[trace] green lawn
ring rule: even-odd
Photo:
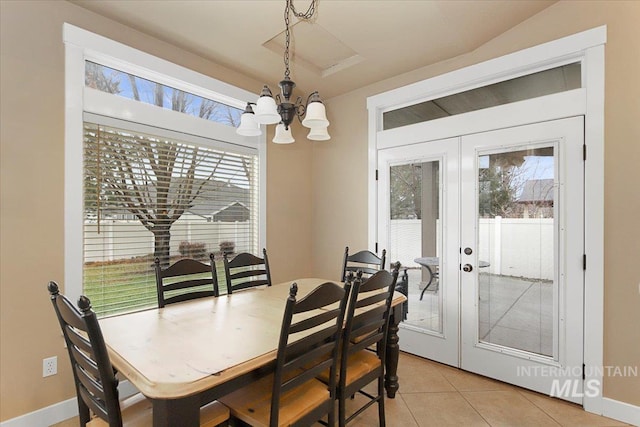
[[[100,316],[104,316],[143,309],[157,307],[157,297],[153,262],[146,260],[138,262],[132,262],[128,261],[119,263],[87,264],[84,268],[84,294],[91,300],[94,311]],[[217,263],[217,273],[221,293],[226,293],[224,266]]]

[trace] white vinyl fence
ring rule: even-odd
[[[493,274],[553,281],[554,267],[554,220],[550,218],[525,218],[505,218],[497,217],[490,219],[480,219],[478,232],[479,236],[478,259],[490,263],[489,267],[480,271]],[[400,261],[404,266],[418,266],[413,260],[421,255],[421,220],[392,220],[390,225],[389,238],[388,258],[390,262]],[[437,248],[441,248],[439,232],[437,238]]]
[[[109,261],[153,254],[154,250],[154,236],[137,220],[102,220],[100,224],[100,234],[96,223],[85,223],[84,227],[85,251],[85,262],[98,261]],[[251,222],[207,222],[206,220],[184,217],[174,223],[171,229],[170,252],[171,256],[179,255],[179,246],[181,242],[204,242],[206,246],[206,252],[218,252],[220,241],[235,241],[235,252],[254,252],[254,241],[251,237]]]

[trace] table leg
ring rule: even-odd
[[[200,423],[200,396],[196,395],[174,400],[169,400],[153,399],[153,427],[199,427]]]
[[[424,266],[429,272],[429,280],[425,287],[422,290],[419,300],[422,300],[425,292],[433,282],[434,274],[430,267],[431,266],[425,265]]]
[[[388,333],[386,348],[385,375],[385,388],[387,392],[387,396],[392,399],[395,398],[395,395],[399,388],[397,370],[399,359],[399,336],[398,338],[399,323],[402,318],[402,305],[396,305],[392,310],[390,315]]]

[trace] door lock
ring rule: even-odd
[[[473,251],[472,250],[470,247],[466,247],[464,250],[464,253],[467,255],[471,255]]]
[[[463,271],[467,272],[471,272],[473,269],[472,265],[470,264],[465,264],[462,268]]]

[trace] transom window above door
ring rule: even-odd
[[[576,62],[492,84],[392,110],[383,113],[383,130],[391,129],[482,109],[580,88],[582,87],[581,76],[581,62]]]

